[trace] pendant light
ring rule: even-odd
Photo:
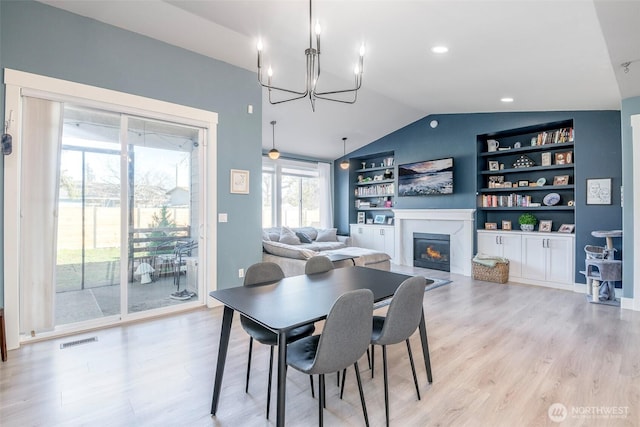
[[[350,164],[348,160],[348,159],[345,158],[340,164],[340,168],[344,170],[350,169],[349,168]],[[343,156],[346,156],[346,142],[347,138],[345,137],[342,138],[343,142]]]
[[[277,160],[280,156],[279,150],[275,149],[275,127],[276,121],[271,121],[270,123],[272,126],[272,144],[273,142],[272,148],[268,153],[268,157],[273,160]]]

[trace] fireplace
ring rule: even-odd
[[[445,234],[421,233],[413,233],[413,266],[450,272],[450,236]]]

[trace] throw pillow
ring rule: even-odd
[[[295,232],[296,235],[299,239],[301,243],[312,243],[312,241],[310,237],[306,234],[302,232]]]
[[[269,233],[267,231],[263,230],[262,235],[262,240],[265,241],[271,241],[271,239]]]
[[[316,239],[316,242],[334,242],[338,241],[337,236],[337,230],[336,228],[332,228],[330,229],[319,229],[318,231],[318,235]]]
[[[290,228],[283,226],[281,230],[279,241],[281,243],[293,245],[300,245],[301,243],[300,239],[296,235]]]

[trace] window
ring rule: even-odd
[[[281,226],[296,227],[310,226],[319,227],[330,227],[330,221],[323,217],[321,206],[330,204],[322,196],[328,192],[321,189],[328,189],[330,184],[328,174],[322,174],[320,164],[313,162],[286,160],[273,161],[264,156],[263,161],[262,188],[262,209],[263,227]]]

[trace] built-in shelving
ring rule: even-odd
[[[388,219],[393,217],[392,210],[397,191],[396,184],[396,170],[393,152],[383,152],[363,157],[350,159],[350,164],[357,166],[350,175],[351,183],[350,188],[351,194],[350,198],[351,204],[350,223],[372,223],[376,217],[383,215],[385,224],[388,224]],[[361,167],[363,163],[367,166]]]
[[[575,224],[575,145],[572,119],[567,121],[548,123],[517,129],[513,129],[477,136],[477,163],[478,171],[477,190],[478,230],[488,226],[501,228],[503,221],[510,222],[512,229],[519,229],[518,218],[523,212],[531,212],[540,220],[552,221],[552,230],[556,231],[562,224]],[[556,205],[548,206],[544,204],[545,197],[550,193],[557,193],[561,199]],[[494,143],[488,141],[498,141],[498,146]],[[489,147],[496,150],[489,152]],[[538,185],[541,180],[544,184]],[[525,163],[521,160],[524,156]]]

